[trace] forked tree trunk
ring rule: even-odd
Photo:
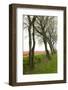
[[[28,32],[29,34],[29,60],[30,68],[32,69],[34,66],[34,55],[35,43],[35,37],[34,24],[36,18],[34,17],[32,21],[31,22],[30,16],[28,16],[29,24]],[[33,33],[31,29],[33,28]],[[32,40],[33,42],[33,47],[32,44]],[[32,33],[31,34],[31,32],[32,32]]]
[[[52,55],[55,51],[51,41],[48,41],[48,42],[51,52]]]

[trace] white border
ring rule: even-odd
[[[63,24],[64,26],[63,19],[63,13],[65,13],[61,10],[46,10],[42,9],[44,10],[40,9],[32,9],[26,8],[28,9],[24,8],[17,8],[17,26],[16,24],[17,28],[17,75],[16,73],[17,77],[16,78],[17,82],[31,82],[40,81],[44,81],[59,80],[63,80]],[[32,15],[44,15],[53,16],[57,16],[58,18],[58,29],[57,33],[58,35],[57,46],[58,56],[57,54],[58,58],[57,56],[58,60],[58,65],[57,63],[58,67],[57,65],[58,69],[57,67],[58,70],[58,73],[50,74],[41,74],[37,75],[39,74],[33,75],[23,75],[22,71],[23,73],[23,65],[22,67],[23,63],[22,61],[23,55],[22,57],[23,49],[23,37],[22,39],[23,35],[23,17],[22,19],[23,14],[29,15],[27,14]]]

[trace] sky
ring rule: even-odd
[[[29,51],[29,39],[28,34],[28,30],[26,30],[28,29],[24,30],[23,37],[23,42],[24,44],[23,51]],[[36,41],[35,47],[35,51],[45,51],[44,43],[39,44],[38,41],[37,37],[36,39],[35,37],[35,43]],[[48,46],[48,50],[50,50],[49,45]]]

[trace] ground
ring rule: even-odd
[[[42,74],[53,73],[57,73],[57,54],[50,55],[51,57],[52,58],[48,60],[45,53],[40,53],[36,52],[34,58],[34,67],[32,70],[29,66],[29,58],[27,57],[30,57],[26,54],[24,54],[23,63],[23,74],[27,74],[25,75],[30,74]]]

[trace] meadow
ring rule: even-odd
[[[34,68],[30,69],[29,62],[29,56],[27,55],[23,57],[23,74],[27,75],[28,74],[42,74],[53,73],[57,73],[57,54],[56,53],[52,55],[50,55],[51,59],[47,59],[46,55],[44,54],[46,53],[35,53],[34,58]]]

